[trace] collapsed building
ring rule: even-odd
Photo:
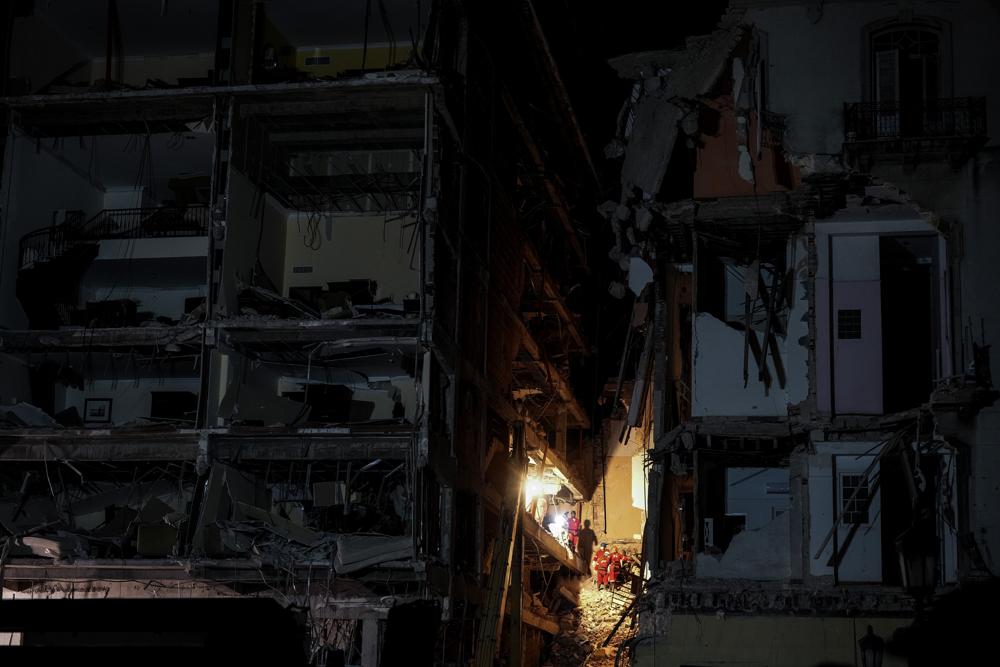
[[[460,664],[505,650],[534,662],[558,627],[552,611],[567,603],[559,583],[588,569],[526,511],[523,486],[526,476],[570,504],[589,499],[593,485],[589,399],[578,389],[591,345],[585,332],[589,305],[579,297],[591,271],[583,230],[594,213],[572,211],[567,183],[591,189],[597,176],[542,26],[530,1],[511,11],[459,2],[280,2],[255,0],[106,2],[11,3],[2,31],[11,45],[3,65],[2,264],[0,268],[0,524],[4,532],[0,571],[4,600],[72,598],[269,597],[300,615],[305,662],[351,664]],[[497,25],[520,37],[522,49],[495,63]],[[8,643],[31,642],[12,630]],[[40,40],[52,57],[36,57]]]
[[[653,433],[647,456],[648,498],[644,538],[645,591],[637,606],[639,631],[627,646],[633,665],[732,665],[906,664],[883,650],[945,593],[996,574],[998,548],[995,360],[988,354],[1000,324],[996,298],[999,197],[998,145],[987,133],[1000,122],[1000,75],[982,61],[1000,14],[992,3],[775,2],[735,0],[713,33],[690,37],[680,49],[618,56],[611,64],[634,85],[606,154],[621,161],[622,198],[600,207],[617,240],[610,252],[630,281],[650,282],[636,302],[627,366],[636,370],[627,424]],[[867,663],[866,646],[880,655]]]

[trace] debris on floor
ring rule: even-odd
[[[619,644],[630,635],[629,620],[625,622],[606,648],[603,644],[620,618],[624,609],[613,601],[611,592],[607,590],[598,591],[593,581],[587,581],[581,588],[579,594],[580,606],[562,615],[559,620],[561,631],[553,640],[548,661],[544,663],[545,667],[610,667],[614,665]]]

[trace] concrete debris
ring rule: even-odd
[[[340,535],[336,540],[337,550],[335,565],[335,571],[340,574],[351,573],[381,563],[398,560],[405,560],[413,558],[413,538],[409,536],[359,535]]]
[[[24,427],[63,428],[55,419],[39,408],[29,403],[20,402],[15,404],[0,407],[0,421],[5,422],[15,428]]]
[[[791,576],[790,563],[790,537],[789,514],[785,512],[772,520],[766,525],[756,530],[747,530],[737,533],[732,539],[725,552],[719,556],[702,553],[697,554],[695,564],[699,577],[714,578],[751,578],[755,580],[782,580]]]
[[[126,506],[132,504],[141,504],[145,500],[168,495],[176,492],[176,484],[166,480],[142,484],[134,484],[111,489],[97,493],[72,504],[69,509],[71,514],[79,516],[104,511],[108,508],[118,506]]]
[[[234,508],[234,516],[236,522],[256,521],[264,525],[265,529],[273,532],[287,540],[308,546],[316,546],[321,541],[321,535],[277,514],[246,503],[237,501]]]
[[[561,634],[553,638],[547,664],[553,667],[613,667],[620,643],[632,633],[628,619],[606,648],[602,645],[621,616],[621,609],[612,604],[611,592],[599,590],[589,581],[579,592],[579,606],[561,615],[559,619]]]
[[[70,558],[74,556],[81,557],[87,556],[87,551],[83,539],[73,534],[58,530],[54,535],[46,536],[27,536],[20,538],[20,544],[30,550],[33,555],[60,560]]]
[[[340,481],[330,481],[326,482],[313,483],[313,503],[315,507],[329,507],[337,505],[343,505],[347,503],[347,486],[346,482]]]
[[[167,525],[139,525],[137,533],[137,553],[146,556],[168,556],[173,555],[178,539],[178,528]]]
[[[670,55],[671,71],[665,75],[666,85],[651,86],[644,82],[645,92],[635,107],[635,124],[628,142],[622,172],[622,178],[626,192],[635,187],[650,193],[659,192],[675,143],[678,126],[684,116],[695,113],[698,107],[696,99],[713,85],[725,71],[730,54],[744,36],[746,30],[738,25],[717,31],[700,42],[690,42],[688,50]],[[658,73],[664,69],[639,66],[638,72],[646,74]]]
[[[649,264],[639,257],[631,257],[629,264],[629,272],[628,274],[629,288],[636,296],[640,295],[644,289],[653,280],[653,271]]]

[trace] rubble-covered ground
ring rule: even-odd
[[[615,663],[615,657],[619,644],[631,634],[628,618],[606,648],[601,646],[622,614],[630,598],[620,594],[612,600],[612,594],[606,590],[598,591],[596,584],[588,579],[580,589],[580,606],[560,617],[561,634],[553,639],[549,660],[545,663],[545,667],[612,667]]]

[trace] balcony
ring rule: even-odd
[[[84,221],[82,211],[64,211],[63,223],[32,231],[21,238],[18,253],[17,297],[27,317],[29,329],[58,329],[66,326],[107,327],[139,326],[148,321],[166,326],[176,325],[197,310],[205,298],[209,211],[205,205],[106,209]]]
[[[956,168],[987,142],[986,101],[983,97],[971,98],[944,98],[925,101],[921,103],[887,102],[845,103],[845,151],[852,164],[861,161],[901,161],[905,163],[934,160],[946,160]]]
[[[62,224],[38,230],[22,237],[19,249],[19,268],[23,270],[29,268],[37,262],[49,261],[58,258],[76,247],[104,240],[130,240],[160,238],[206,236],[208,228],[208,208],[200,206],[106,209],[84,222],[70,218]]]

